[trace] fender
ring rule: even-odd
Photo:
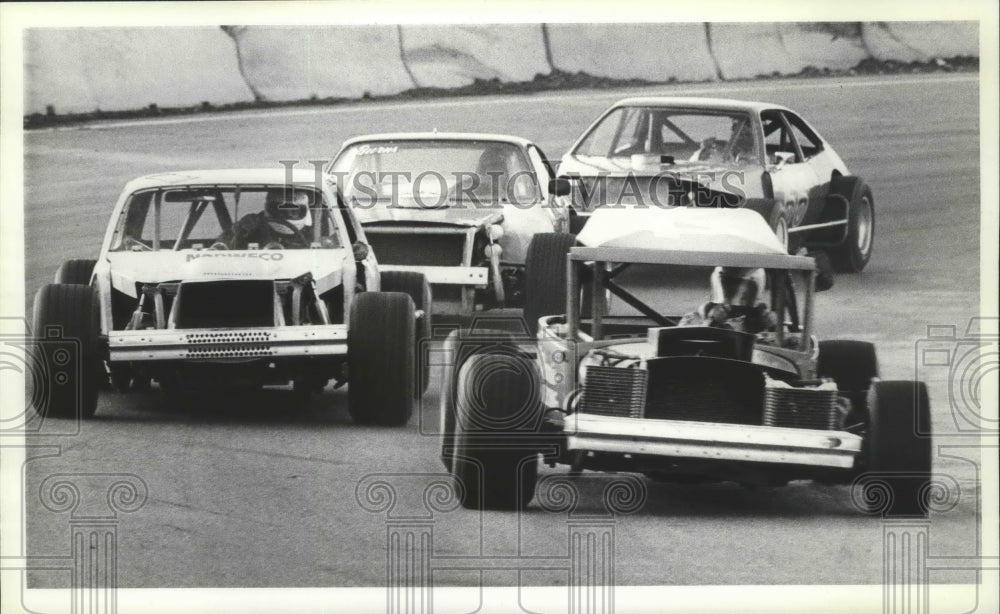
[[[815,224],[824,224],[841,221],[846,222],[842,225],[820,228],[806,233],[805,242],[809,247],[826,248],[841,245],[847,236],[848,230],[847,222],[849,214],[850,204],[856,195],[865,185],[863,178],[856,176],[844,176],[834,173],[829,184],[829,191]]]

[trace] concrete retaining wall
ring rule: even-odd
[[[25,113],[44,113],[50,105],[58,114],[138,109],[151,105],[178,107],[263,100],[284,101],[317,98],[358,98],[368,95],[390,95],[417,87],[455,88],[473,83],[477,79],[519,83],[556,70],[619,79],[643,79],[656,82],[751,78],[760,75],[795,74],[807,67],[837,70],[850,68],[865,60],[926,61],[937,57],[978,56],[978,24],[974,22],[840,22],[836,23],[772,23],[590,24],[434,26],[374,26],[33,29],[26,33]]]
[[[946,58],[958,56],[979,56],[978,34],[978,24],[974,22],[933,23],[901,22],[877,22],[862,24],[862,29],[867,51],[877,60],[924,61],[934,58]]]
[[[459,87],[471,83],[476,79],[498,79],[505,82],[529,81],[537,74],[550,72],[546,59],[541,27],[535,25],[475,26],[455,26],[402,26],[402,32],[405,61],[417,84],[426,87]]]
[[[238,47],[247,82],[263,99],[276,101],[331,97],[359,98],[365,95],[389,95],[414,87],[413,80],[408,76],[401,59],[399,38],[396,26],[372,26],[368,27],[247,27],[229,31],[235,40],[229,42],[231,56]]]
[[[25,111],[44,113],[47,105],[52,105],[57,113],[90,112],[97,109],[110,110],[137,109],[156,104],[162,107],[199,105],[203,102],[219,104],[252,99],[251,92],[239,72],[233,42],[217,27],[199,28],[151,28],[39,29],[27,31],[25,43]]]
[[[554,67],[567,72],[585,72],[591,75],[625,79],[636,78],[658,81],[667,81],[672,78],[681,81],[700,81],[717,78],[716,70],[708,48],[705,24],[700,23],[686,24],[561,24],[548,26]]]

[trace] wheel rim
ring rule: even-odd
[[[857,209],[856,214],[857,247],[861,254],[867,254],[871,248],[873,224],[870,199],[866,196],[862,196]]]

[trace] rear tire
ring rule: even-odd
[[[540,317],[565,313],[566,304],[566,257],[570,249],[576,242],[576,235],[567,233],[537,233],[532,239],[527,250],[525,268],[525,300],[524,315],[531,335],[536,333]]]
[[[99,390],[105,375],[99,349],[99,306],[96,294],[90,286],[77,284],[50,284],[43,287],[36,293],[33,308],[33,333],[36,339],[39,364],[44,365],[43,381],[46,389],[34,406],[36,413],[44,417],[57,418],[91,418],[95,414]]]
[[[875,228],[875,214],[871,189],[858,177],[838,177],[831,182],[831,192],[844,196],[849,201],[848,216],[848,232],[843,244],[830,250],[831,259],[837,272],[858,273],[865,268],[872,254]]]
[[[878,364],[875,347],[872,343],[850,340],[819,341],[819,352],[817,364],[817,373],[819,377],[832,378],[836,383],[839,391],[844,392],[853,405],[852,416],[860,420],[867,419],[867,395],[873,379],[879,376]]]
[[[455,442],[452,474],[458,483],[456,488],[462,506],[469,509],[521,510],[527,507],[534,495],[537,480],[539,444],[532,436],[538,433],[541,417],[540,382],[531,359],[513,350],[509,352],[475,355],[463,363],[458,373],[455,402]]]
[[[410,418],[414,401],[414,306],[411,297],[402,293],[366,292],[356,297],[350,311],[348,359],[349,373],[349,412],[355,422],[361,424],[395,426],[405,425]]]
[[[56,272],[54,280],[54,284],[72,284],[89,285],[96,262],[95,260],[75,259],[65,261]]]
[[[925,383],[908,381],[878,381],[872,386],[868,399],[870,422],[866,444],[867,472],[859,478],[865,491],[864,502],[869,513],[880,513],[887,517],[927,517],[928,487],[931,477],[932,453],[930,432],[920,433],[930,429],[929,401]]]
[[[452,460],[454,455],[456,423],[455,408],[456,388],[458,384],[460,369],[473,356],[491,352],[511,354],[517,351],[511,344],[514,337],[508,332],[489,330],[465,330],[459,329],[451,332],[445,340],[442,348],[443,356],[450,357],[451,363],[445,366],[441,384],[440,407],[441,448],[440,457],[445,469],[450,472],[452,468]]]
[[[416,398],[421,397],[428,387],[430,370],[429,365],[430,354],[428,344],[432,336],[432,294],[430,285],[422,273],[401,271],[390,271],[381,274],[381,292],[401,292],[410,296],[413,301],[415,310],[423,310],[423,315],[415,324],[415,390]]]

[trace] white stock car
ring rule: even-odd
[[[42,287],[35,296],[33,323],[49,379],[48,392],[35,407],[45,417],[90,417],[96,412],[98,388],[109,379],[122,392],[157,380],[167,393],[225,386],[251,387],[292,383],[300,399],[322,389],[331,378],[343,382],[350,373],[349,410],[356,422],[393,425],[407,422],[422,384],[414,381],[414,346],[429,325],[425,301],[430,289],[418,273],[380,274],[374,254],[366,245],[364,232],[332,181],[317,182],[315,172],[274,169],[238,169],[160,173],[129,181],[114,207],[97,260],[69,260],[60,267],[54,283]],[[68,364],[74,380],[67,386],[58,366]]]
[[[576,179],[572,195],[574,209],[584,213],[598,206],[630,206],[639,203],[649,206],[679,205],[745,207],[759,211],[792,254],[804,247],[812,254],[827,253],[836,271],[859,272],[867,265],[873,249],[875,213],[871,190],[860,177],[853,176],[829,143],[796,112],[776,104],[722,99],[678,97],[644,97],[621,100],[600,115],[562,158],[558,174]]]
[[[553,172],[540,148],[528,140],[508,135],[429,132],[367,135],[348,139],[327,169],[343,187],[345,197],[361,221],[384,270],[421,272],[433,288],[433,311],[439,314],[467,316],[483,308],[519,306],[523,300],[523,274],[527,247],[535,233],[566,230],[567,207],[557,196],[569,194],[568,182],[554,180]]]

